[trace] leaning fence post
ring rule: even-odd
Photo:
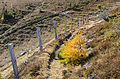
[[[89,18],[87,14],[86,16],[86,23],[90,22],[89,21],[89,19],[87,18]]]
[[[71,17],[71,30],[72,28],[72,15]]]
[[[65,15],[65,34],[66,32],[66,13]]]
[[[55,32],[55,38],[57,41],[57,35],[56,28],[55,21],[53,21]]]
[[[79,28],[79,17],[77,15],[77,25]]]
[[[9,51],[11,56],[11,60],[12,62],[13,68],[15,79],[19,79],[19,75],[18,71],[17,64],[14,52],[13,48],[13,44],[11,43],[12,44],[8,44]]]
[[[82,20],[84,25],[84,15],[82,15]]]
[[[40,29],[41,28],[37,27],[37,33],[39,41],[40,51],[42,51],[42,43],[40,33]]]

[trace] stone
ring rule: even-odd
[[[20,53],[20,56],[22,56],[26,54],[27,52],[24,51]]]
[[[17,59],[20,57],[17,55],[16,58]]]
[[[33,51],[31,49],[27,52],[31,53]]]
[[[25,66],[28,62],[28,60],[25,60],[24,62]]]

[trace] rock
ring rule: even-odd
[[[90,68],[91,66],[92,65],[88,64],[86,65],[86,69]]]
[[[20,56],[22,56],[26,54],[27,52],[24,51],[20,53]]]
[[[31,53],[33,51],[31,49],[27,52]]]
[[[16,58],[17,59],[20,57],[17,55]]]
[[[86,79],[93,79],[93,77],[91,76]]]
[[[28,62],[28,60],[25,60],[24,62],[25,66]]]
[[[92,51],[92,48],[91,47],[86,50],[91,51]]]
[[[91,54],[92,52],[92,48],[91,47],[86,50],[88,50],[88,54]]]
[[[89,44],[89,42],[93,41],[93,39],[88,39],[86,40]]]

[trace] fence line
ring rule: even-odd
[[[13,49],[13,44],[8,44],[9,51],[11,55],[11,59],[13,67],[13,68],[15,79],[19,79],[18,68],[17,69],[17,64],[15,56]],[[44,51],[43,50],[42,44],[40,31],[40,27],[37,27],[37,33],[39,42],[40,52]],[[82,18],[81,18],[83,22],[82,22],[84,25],[84,19],[86,23],[89,22],[89,19],[87,14],[85,19],[84,17],[86,16],[84,15],[82,15]],[[55,30],[55,39],[57,40],[58,39],[57,34],[55,21],[53,21],[53,25]],[[66,20],[67,18],[65,13],[65,35],[67,31],[66,26],[67,24]],[[73,29],[72,24],[73,18],[71,15],[71,31]],[[79,16],[77,16],[77,26],[79,26]]]

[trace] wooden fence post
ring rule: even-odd
[[[86,16],[86,23],[90,22],[89,21],[89,18],[87,14]]]
[[[12,44],[8,44],[8,46],[11,57],[12,64],[14,73],[15,79],[19,79],[19,75],[18,71],[17,64],[14,52],[13,48],[13,44],[11,43]]]
[[[65,34],[66,32],[66,13],[65,15]]]
[[[42,51],[42,43],[40,33],[40,29],[41,28],[37,27],[37,33],[39,41],[40,51]]]
[[[84,15],[82,15],[82,20],[84,25]]]
[[[77,15],[77,25],[79,28],[79,17]]]
[[[73,20],[71,15],[71,31],[72,29],[72,20]]]
[[[55,21],[53,21],[55,32],[55,38],[57,41],[57,35],[56,28]]]

